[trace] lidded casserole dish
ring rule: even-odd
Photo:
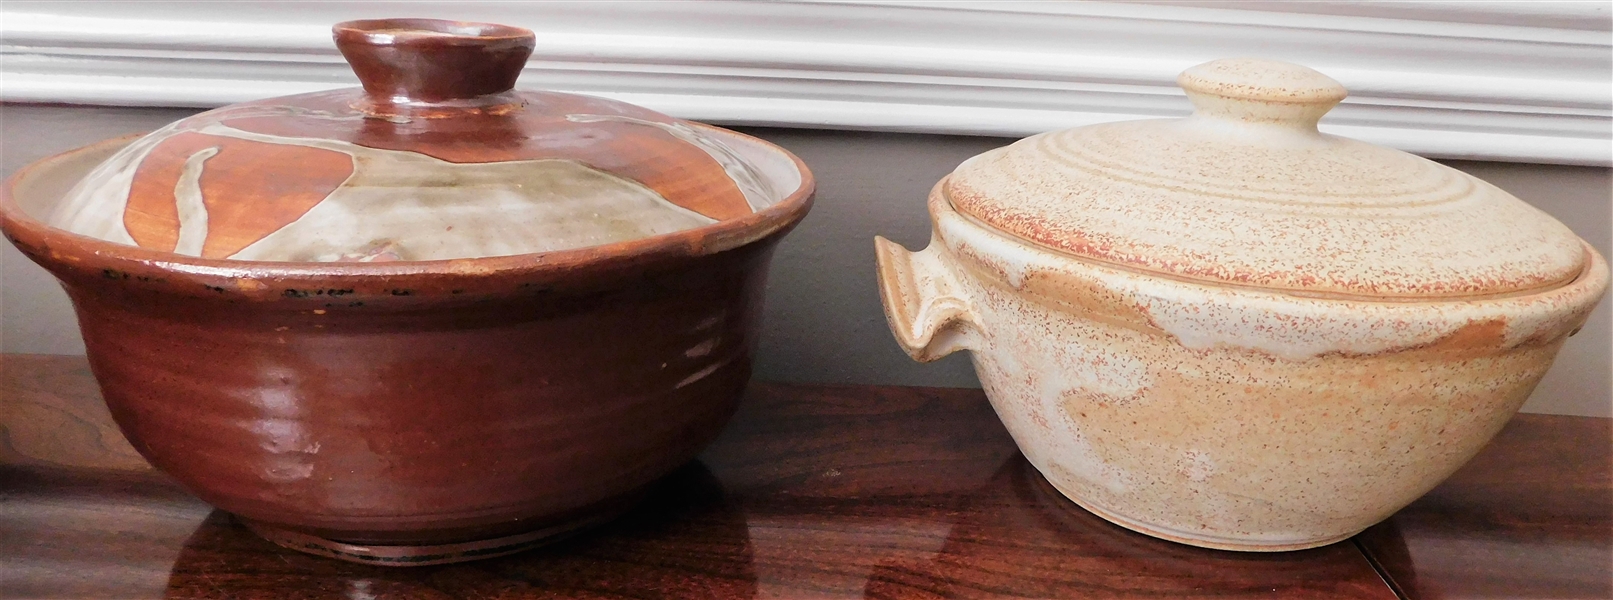
[[[1381,520],[1436,485],[1475,454],[1524,402],[1567,336],[1581,326],[1609,283],[1605,260],[1561,223],[1492,185],[1430,160],[1317,131],[1316,122],[1347,93],[1337,82],[1305,67],[1266,60],[1232,59],[1198,65],[1178,78],[1196,109],[1189,118],[1103,124],[1039,135],[970,159],[936,186],[928,203],[935,230],[929,249],[912,254],[881,238],[877,243],[883,299],[897,339],[913,357],[925,361],[966,348],[999,415],[1029,459],[1063,494],[1100,516],[1144,533],[1200,546],[1242,550],[1291,550],[1337,542]]]
[[[604,519],[629,507],[651,482],[697,455],[730,417],[750,373],[768,261],[775,244],[807,213],[813,189],[811,174],[793,155],[761,140],[602,98],[512,89],[535,44],[530,31],[498,25],[414,19],[339,23],[334,38],[364,87],[248,102],[204,112],[144,136],[111,140],[44,160],[13,176],[0,199],[0,222],[9,240],[63,281],[77,311],[92,367],[119,426],[141,454],[207,501],[237,515],[262,535],[287,547],[374,564],[432,564],[505,554]]]

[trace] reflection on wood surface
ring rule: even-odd
[[[649,501],[615,522],[524,554],[457,565],[400,569],[348,564],[284,550],[256,537],[226,514],[213,510],[140,461],[111,425],[82,357],[4,356],[0,432],[0,598],[981,598],[1114,597],[1153,598],[1396,598],[1361,551],[1364,547],[1408,596],[1416,598],[1608,598],[1608,565],[1613,563],[1613,511],[1609,420],[1521,415],[1467,470],[1387,523],[1353,541],[1302,552],[1254,554],[1205,550],[1157,540],[1113,526],[1065,501],[1020,457],[979,390],[754,384],[732,425],[702,459],[664,479]]]

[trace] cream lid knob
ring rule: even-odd
[[[1286,62],[1252,58],[1233,58],[1212,61],[1192,67],[1181,73],[1177,80],[1195,107],[1194,117],[1278,125],[1314,132],[1320,118],[1347,96],[1347,90],[1337,81],[1313,69]]]

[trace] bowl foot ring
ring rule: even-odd
[[[256,522],[238,516],[235,518],[257,535],[281,547],[306,553],[350,562],[379,566],[423,566],[449,564],[505,556],[557,541],[588,527],[607,520],[613,515],[601,515],[522,533],[481,540],[441,544],[375,545],[347,543]]]
[[[1155,538],[1185,545],[1218,550],[1261,553],[1299,551],[1333,544],[1357,535],[1359,531],[1315,539],[1271,542],[1261,541],[1243,541],[1220,537],[1205,536],[1171,530],[1129,518],[1082,500],[1042,474],[1043,479],[1057,492],[1078,507],[1111,523],[1132,531]]]

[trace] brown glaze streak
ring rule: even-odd
[[[180,224],[175,201],[176,189],[188,157],[208,149],[217,149],[217,154],[205,160],[199,181],[208,221],[208,234],[200,255],[205,258],[225,258],[293,222],[332,193],[354,172],[352,157],[342,153],[310,147],[266,143],[187,132],[171,136],[156,147],[135,173],[124,218],[126,228],[141,247],[173,252],[178,239]]]
[[[175,198],[175,190],[187,158],[193,154],[214,146],[215,138],[186,132],[176,135],[156,147],[150,155],[160,160],[142,162],[132,179],[128,201],[125,207],[123,218],[124,225],[130,235],[140,247],[167,252],[173,252],[178,242],[180,223]]]
[[[778,203],[757,212],[699,229],[599,246],[527,255],[452,260],[321,263],[269,263],[189,257],[62,232],[34,218],[19,205],[17,195],[39,188],[66,192],[56,179],[62,169],[87,170],[86,160],[99,161],[138,138],[139,134],[108,140],[51,157],[18,170],[0,189],[0,225],[7,239],[33,260],[42,264],[67,285],[97,287],[111,280],[128,289],[116,293],[154,294],[216,299],[227,304],[292,301],[279,310],[345,312],[369,312],[378,307],[416,307],[437,303],[453,307],[545,289],[581,270],[604,276],[629,272],[650,265],[705,256],[787,233],[811,208],[815,185],[808,168],[792,155],[788,155],[802,175],[801,184]],[[346,303],[334,303],[321,292],[331,286],[333,278],[341,278]],[[695,128],[712,135],[724,130],[698,124]],[[749,137],[751,143],[774,146]],[[727,131],[721,135],[747,137]]]
[[[423,119],[401,122],[370,117],[340,121],[291,117],[228,119],[224,124],[247,131],[272,135],[343,140],[371,148],[416,152],[454,163],[476,163],[548,159],[572,159],[590,167],[644,184],[674,204],[721,221],[752,213],[743,194],[719,163],[699,149],[654,127],[624,122],[571,122],[565,115],[616,115],[663,123],[676,123],[675,119],[651,111],[591,97],[547,92],[520,92],[525,107],[507,114],[470,114],[451,119]],[[357,117],[361,113],[350,106],[361,96],[355,92],[346,94],[321,93],[272,101]]]
[[[196,115],[175,124],[186,131],[164,141],[138,164],[128,199],[112,198],[125,209],[124,227],[140,247],[173,252],[179,240],[180,219],[173,200],[187,160],[213,148],[219,154],[206,158],[201,179],[209,219],[201,253],[205,258],[228,258],[286,226],[321,202],[355,172],[354,158],[339,150],[309,148],[289,139],[284,143],[258,142],[194,133],[206,126],[221,125],[260,135],[332,141],[375,149],[415,153],[462,165],[564,159],[642,185],[672,204],[717,221],[738,220],[779,199],[751,186],[748,175],[732,175],[727,169],[743,169],[693,140],[703,135],[696,126],[653,111],[605,99],[556,93],[512,91],[534,41],[530,31],[498,25],[413,19],[344,22],[334,27],[335,40],[365,87],[243,103]],[[184,254],[197,252],[188,242]],[[632,193],[646,192],[629,183]]]

